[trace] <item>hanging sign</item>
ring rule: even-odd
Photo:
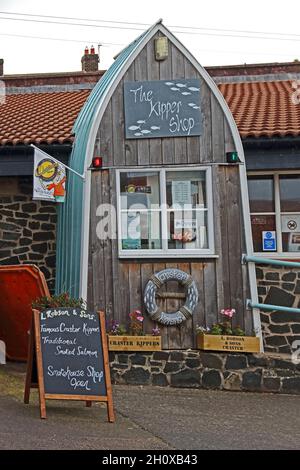
[[[262,232],[263,246],[263,251],[277,251],[276,240],[276,232],[274,231],[264,231]]]
[[[65,166],[49,156],[49,157],[43,152],[36,148],[34,150],[34,162],[33,185],[33,200],[46,200],[56,202],[64,202],[65,198],[65,191],[66,173]]]
[[[41,311],[33,310],[33,322],[30,337],[30,342],[24,402],[29,403],[30,388],[38,385],[39,391],[41,418],[46,418],[46,407],[45,400],[50,399],[77,400],[85,400],[88,407],[93,402],[106,402],[109,421],[114,421],[108,353],[104,316],[103,312],[96,313],[76,308],[58,308]]]
[[[196,136],[201,135],[202,126],[201,121],[200,90],[200,81],[197,79],[176,79],[172,80],[143,81],[124,82],[125,129],[126,139],[132,139],[188,136]]]

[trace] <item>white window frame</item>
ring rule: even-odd
[[[119,254],[119,258],[205,258],[216,258],[214,238],[213,211],[212,171],[210,166],[191,167],[166,167],[162,168],[152,167],[126,168],[116,170],[117,200],[118,248]],[[169,171],[175,171],[182,172],[191,171],[205,171],[206,192],[207,200],[207,226],[208,242],[209,248],[205,249],[168,249],[167,224],[166,180],[166,173]],[[162,248],[158,249],[140,250],[142,249],[130,250],[123,250],[122,245],[121,211],[120,173],[132,172],[151,172],[155,171],[159,173],[161,214],[161,234]]]
[[[276,171],[251,171],[247,172],[247,176],[273,176],[274,190],[274,202],[275,208],[274,212],[253,212],[252,213],[250,209],[250,215],[273,215],[275,218],[276,240],[277,246],[277,251],[269,252],[254,252],[256,255],[267,258],[273,258],[296,259],[300,258],[300,253],[294,252],[286,252],[282,251],[282,238],[281,215],[286,215],[291,214],[300,215],[300,212],[281,212],[280,199],[280,190],[279,177],[282,175],[291,175],[300,176],[300,171],[294,170],[278,170]]]

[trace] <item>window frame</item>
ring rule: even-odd
[[[300,258],[300,251],[298,255],[296,251],[292,252],[284,252],[282,249],[282,234],[281,215],[286,215],[291,214],[300,215],[300,212],[295,211],[293,212],[286,212],[281,211],[280,192],[280,176],[285,175],[300,176],[300,170],[281,170],[273,171],[275,170],[263,171],[247,171],[247,185],[248,183],[248,176],[273,176],[274,194],[274,202],[275,208],[274,212],[250,212],[250,220],[252,215],[273,215],[275,218],[276,242],[277,246],[277,251],[267,252],[269,251],[264,251],[258,252],[253,250],[253,253],[256,255],[267,258],[273,258],[296,259]],[[252,222],[251,224],[251,230],[252,228]],[[250,204],[250,198],[249,201]]]
[[[214,258],[218,257],[215,253],[214,228],[213,207],[212,172],[211,166],[193,166],[191,167],[163,167],[139,167],[116,169],[117,222],[118,250],[119,258],[197,258]],[[169,171],[174,172],[205,171],[205,177],[207,201],[207,228],[208,244],[209,248],[205,249],[168,249],[168,232],[166,198],[166,173]],[[161,213],[161,235],[162,249],[147,249],[125,250],[122,248],[121,205],[120,176],[121,173],[153,172],[154,171],[158,172],[159,176],[160,192],[160,202],[161,208],[159,209]]]

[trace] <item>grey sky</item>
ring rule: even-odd
[[[137,23],[152,24],[160,18],[191,51],[202,65],[213,65],[261,62],[291,61],[300,57],[300,42],[299,23],[300,1],[291,0],[284,5],[280,2],[257,0],[246,2],[235,0],[218,0],[212,1],[190,0],[152,0],[146,3],[139,0],[111,0],[103,3],[98,0],[86,0],[82,2],[67,0],[52,0],[48,3],[37,0],[0,0],[0,57],[5,59],[5,73],[47,72],[80,70],[81,65],[80,61],[85,45],[104,43],[101,49],[101,68],[107,68],[113,60],[113,56],[129,42],[141,33],[141,30],[120,29],[120,23],[113,28],[103,27],[71,26],[36,22],[8,20],[4,12],[50,15]],[[230,31],[194,30],[194,34],[185,34],[178,32],[184,30],[173,26],[224,29]],[[259,38],[237,37],[238,33],[231,30],[247,31],[238,35],[253,36],[249,31],[256,31]],[[65,39],[64,41],[25,38],[20,36],[29,36]],[[127,27],[147,29],[146,27],[133,24]],[[265,36],[265,32],[275,32],[275,36]],[[47,21],[46,17],[34,19]],[[91,23],[91,21],[72,21],[76,22]],[[68,21],[63,20],[47,19],[50,21]]]

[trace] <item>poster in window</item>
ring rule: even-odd
[[[172,202],[173,206],[178,205],[182,206],[187,205],[191,205],[192,201],[191,181],[172,181]]]

